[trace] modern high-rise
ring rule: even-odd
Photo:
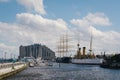
[[[19,58],[30,57],[34,57],[35,59],[39,57],[41,57],[41,59],[50,60],[55,58],[55,52],[54,52],[49,48],[44,45],[38,44],[32,44],[34,45],[22,46],[22,44],[19,48],[19,55],[20,53]]]

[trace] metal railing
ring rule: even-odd
[[[16,62],[14,63],[4,63],[0,64],[0,69],[11,68],[9,67],[13,68],[15,66],[22,65],[22,64],[26,65],[26,63],[22,62]]]

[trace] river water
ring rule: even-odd
[[[41,66],[43,67],[38,66],[34,67],[30,67],[23,71],[13,76],[8,78],[7,80],[120,80],[120,70],[118,69],[108,69],[102,68],[97,65],[84,65],[68,64],[60,64],[60,68],[58,65],[59,64],[54,64],[54,66],[43,66],[45,67]]]

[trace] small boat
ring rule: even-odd
[[[46,62],[45,64],[48,66],[53,66],[53,63],[51,62]]]
[[[29,62],[29,66],[32,67],[36,66],[35,65],[34,62]]]
[[[116,54],[116,55],[109,57],[105,57],[101,65],[101,67],[105,68],[109,68],[120,69],[120,54]]]
[[[43,61],[41,57],[38,57],[37,60],[37,65],[40,66],[46,66],[45,61],[44,59]]]

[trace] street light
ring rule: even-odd
[[[6,57],[7,53],[6,51],[4,55],[4,59],[5,61],[3,62],[6,62]]]

